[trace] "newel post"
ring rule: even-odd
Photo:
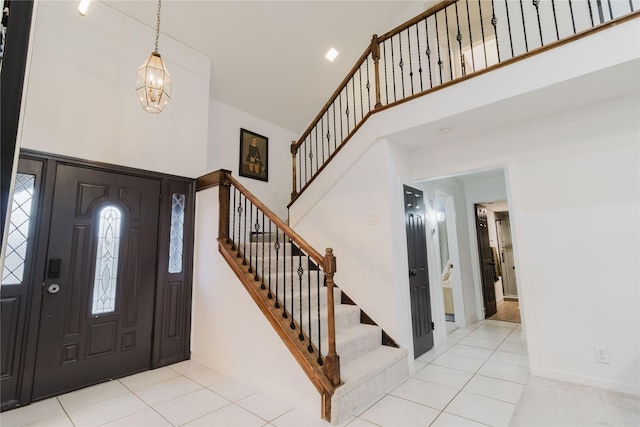
[[[292,180],[292,189],[291,198],[293,199],[297,194],[297,174],[296,157],[298,148],[296,144],[296,141],[292,141],[291,145],[292,163],[292,175],[293,173]]]
[[[228,178],[228,171],[221,170],[218,187],[219,191],[219,233],[218,237],[221,239],[225,239],[227,243],[231,242],[229,235],[229,222],[230,200],[230,184]]]
[[[379,68],[380,50],[377,33],[372,36],[371,44],[370,48],[374,64],[375,86],[375,91],[376,101],[375,108],[378,108],[382,106],[381,100],[380,87],[380,75]]]
[[[333,248],[327,248],[323,261],[323,269],[326,275],[327,297],[328,321],[328,353],[325,359],[325,374],[334,386],[338,386],[341,382],[340,377],[340,364],[339,357],[336,352],[335,329],[334,295],[333,294],[334,282],[333,277],[336,270],[336,259],[333,255]]]

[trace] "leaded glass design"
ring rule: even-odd
[[[185,195],[174,193],[172,197],[172,207],[170,231],[169,258],[169,262],[168,273],[182,273],[183,257],[183,241],[184,223],[185,201]]]
[[[17,173],[11,211],[3,273],[1,285],[14,285],[21,284],[23,280],[28,241],[27,241],[29,230],[33,197],[35,186],[35,176],[29,174]]]
[[[92,314],[96,314],[107,313],[115,311],[116,293],[117,286],[118,266],[121,232],[121,221],[122,215],[120,210],[112,204],[101,209],[99,217],[97,251],[95,273],[92,310]]]

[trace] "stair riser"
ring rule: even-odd
[[[294,291],[292,296],[290,285],[286,285],[286,305],[288,310],[290,310],[292,299],[296,315],[300,310],[301,306],[305,314],[310,305],[312,312],[318,310],[318,296],[316,288],[311,290],[310,300],[309,299],[307,290],[303,286],[302,299],[302,304],[300,304],[300,291],[299,287],[294,286]],[[326,311],[328,294],[326,288],[320,288],[320,311]],[[276,292],[276,288],[272,286],[271,291],[275,301],[276,295],[282,305],[284,302],[283,286],[279,285]],[[341,292],[339,288],[334,288],[334,306],[340,304],[341,296]]]
[[[380,346],[381,344],[381,329],[377,327],[377,331],[366,332],[348,340],[341,339],[341,330],[336,330],[336,353],[340,356],[341,364],[345,364],[350,362]],[[323,336],[322,343],[323,354],[327,352],[328,344],[327,338]],[[317,346],[317,341],[313,344]]]
[[[335,316],[335,330],[338,331],[351,327],[360,323],[360,313],[359,308],[355,310],[343,311],[336,311]],[[311,320],[311,341],[317,344],[318,326],[317,314],[312,311]],[[328,332],[327,312],[326,311],[321,311],[320,320],[320,334],[321,338],[328,336]],[[305,334],[308,334],[308,318],[303,317],[303,329]],[[322,348],[323,354],[326,349]],[[299,321],[297,317],[295,321]]]

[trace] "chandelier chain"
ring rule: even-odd
[[[156,34],[155,43],[155,53],[158,53],[159,35],[160,24],[161,8],[161,0],[158,0],[157,20]]]

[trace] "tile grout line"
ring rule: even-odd
[[[441,411],[437,418],[441,415],[460,394],[464,389],[473,379],[477,375],[482,375],[478,373],[490,358],[494,355],[497,350],[515,330],[517,326],[516,326],[502,339],[496,347],[482,364],[473,374],[471,378],[465,383],[451,400],[445,406]],[[470,419],[470,420],[483,424],[485,423],[476,420]],[[468,336],[471,332],[467,333],[464,337]],[[499,401],[504,402],[504,401],[497,399],[493,399]],[[487,325],[484,322],[482,326]],[[485,397],[490,398],[492,397],[486,396],[482,396]],[[463,417],[462,418],[468,419],[470,418]],[[430,425],[433,424],[434,420]],[[476,393],[471,393],[477,395]],[[459,415],[451,414],[457,416]],[[472,392],[467,392],[470,393]],[[510,402],[505,402],[508,403]]]

